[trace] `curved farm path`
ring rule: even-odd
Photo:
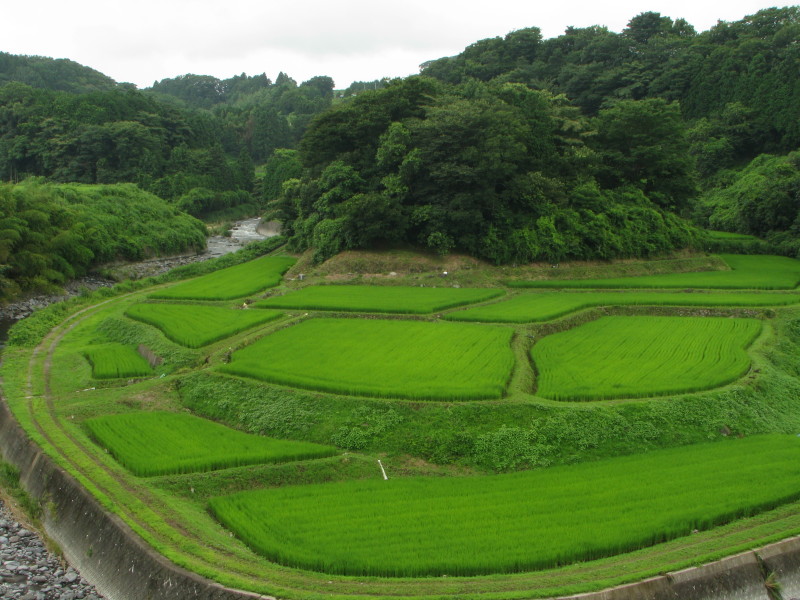
[[[441,597],[470,594],[501,594],[505,599],[530,598],[532,592],[623,577],[630,582],[662,572],[686,567],[698,557],[722,550],[732,554],[761,543],[768,536],[779,539],[774,531],[800,531],[800,503],[790,504],[755,518],[620,556],[540,572],[518,573],[500,577],[462,577],[411,579],[367,579],[347,578],[275,566],[243,549],[240,553],[220,546],[207,539],[189,523],[178,523],[170,517],[169,507],[146,487],[134,484],[118,469],[78,439],[58,414],[51,387],[53,357],[60,342],[72,329],[109,303],[119,301],[131,295],[127,294],[80,310],[52,330],[33,351],[27,365],[26,406],[29,418],[60,463],[69,465],[71,472],[90,482],[96,493],[112,501],[117,514],[132,528],[141,531],[149,544],[172,549],[183,558],[178,567],[219,573],[223,562],[227,572],[252,589],[269,589],[268,593],[298,597],[319,594],[341,598],[371,596]],[[219,554],[185,552],[180,547],[188,541],[200,548],[213,550]],[[34,374],[41,370],[42,395],[34,394]],[[218,557],[232,557],[236,567]],[[96,477],[98,469],[106,479],[105,484]],[[140,513],[130,507],[140,503]],[[654,563],[665,566],[661,569],[654,568]],[[165,526],[155,527],[154,522]]]
[[[127,294],[83,309],[70,317],[66,322],[73,321],[67,326],[61,325],[53,329],[43,341],[34,349],[32,358],[28,365],[28,373],[26,385],[26,393],[28,413],[38,432],[59,455],[66,462],[76,471],[92,482],[97,491],[110,499],[115,497],[114,491],[99,483],[74,459],[47,433],[34,409],[33,376],[36,360],[46,347],[42,364],[43,397],[46,407],[46,415],[75,449],[79,451],[82,458],[88,459],[94,467],[99,468],[128,494],[132,495],[152,509],[155,515],[162,516],[163,520],[182,540],[191,539],[202,547],[224,553],[229,550],[215,546],[198,534],[183,527],[154,509],[162,504],[148,489],[133,485],[124,477],[101,460],[68,430],[57,414],[50,384],[53,355],[63,337],[105,304],[122,299],[132,294]],[[175,541],[152,526],[152,524],[128,508],[126,502],[114,502],[116,509],[128,524],[134,524],[160,542],[172,546]],[[199,559],[200,564],[209,568],[219,567],[217,562]],[[253,574],[242,570],[239,574],[246,576],[253,576]]]

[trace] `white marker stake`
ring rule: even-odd
[[[378,459],[379,466],[380,466],[383,477],[384,480],[388,480],[388,476],[387,476],[381,461],[382,460]]]

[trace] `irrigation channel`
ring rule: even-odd
[[[48,551],[43,540],[23,522],[19,521],[3,502],[0,489],[0,598],[11,600],[99,600],[103,598],[85,578],[72,566],[65,564],[63,559]],[[206,251],[200,254],[154,259],[123,265],[139,276],[154,275],[180,265],[214,258],[237,250],[251,242],[279,234],[278,228],[272,223],[263,224],[258,217],[235,222],[228,236],[212,236],[208,239]],[[63,295],[34,296],[8,306],[0,307],[0,360],[10,327],[20,319],[26,317],[35,310],[78,294],[81,290],[113,285],[113,281],[97,277],[87,277],[69,283]]]

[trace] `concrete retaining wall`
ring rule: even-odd
[[[110,600],[249,600],[266,597],[226,588],[174,565],[141,540],[121,519],[107,512],[75,479],[60,468],[31,441],[16,421],[3,399],[0,403],[0,457],[20,469],[22,487],[46,505],[44,522],[47,533],[61,546],[68,560]],[[560,600],[777,600],[769,596],[763,573],[772,573],[781,586],[784,600],[800,597],[800,538],[792,538],[755,551],[747,552],[699,567],[684,570],[603,591],[566,597]]]

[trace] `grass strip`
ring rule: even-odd
[[[83,354],[92,366],[92,377],[96,379],[122,378],[153,375],[153,371],[148,361],[144,358],[131,346],[115,343],[109,343],[87,347]]]
[[[413,314],[426,314],[478,302],[482,302],[503,295],[504,291],[496,289],[464,288],[445,288],[394,286],[324,285],[322,286],[310,286],[283,296],[272,297],[256,303],[255,307],[319,310]]]
[[[259,311],[231,309],[221,307],[183,304],[173,305],[157,303],[141,303],[132,305],[125,311],[125,315],[138,321],[154,326],[163,332],[166,337],[176,343],[191,348],[198,348],[226,338],[257,325],[271,321],[280,317],[282,313],[276,311],[264,310]]]
[[[230,300],[253,294],[278,284],[282,276],[295,262],[294,258],[282,256],[264,256],[251,261],[216,271],[200,277],[180,283],[152,294],[150,298],[192,300]]]
[[[800,496],[800,440],[794,436],[769,435],[672,449],[564,467],[487,477],[441,478],[408,478],[332,483],[243,492],[210,500],[210,507],[218,519],[254,549],[278,563],[335,574],[399,577],[410,576],[473,575],[526,571],[597,558],[653,545],[778,506]]]
[[[100,445],[106,448],[117,461],[136,475],[147,476],[204,471],[254,464],[285,462],[330,456],[339,453],[336,448],[312,443],[281,440],[244,433],[192,415],[166,412],[139,412],[98,417],[86,421],[85,425],[91,436]]]
[[[592,400],[614,398],[639,397],[699,391],[724,385],[738,379],[750,368],[750,358],[745,350],[761,331],[761,321],[754,319],[711,317],[692,317],[617,316],[601,318],[572,329],[544,337],[533,346],[531,354],[538,370],[538,395],[559,400]]]
[[[660,274],[647,276],[600,279],[576,279],[508,280],[507,285],[514,287],[543,288],[588,288],[611,289],[660,288],[733,289],[763,289],[767,290],[794,289],[800,284],[800,260],[781,256],[721,254],[720,257],[730,266],[731,270]]]
[[[620,306],[624,305],[653,306],[730,307],[753,307],[782,306],[800,303],[800,295],[792,293],[705,292],[677,292],[623,291],[582,292],[561,291],[553,292],[523,293],[499,302],[457,311],[443,316],[449,320],[479,322],[523,323],[550,320],[577,311],[599,306]]]
[[[503,395],[514,364],[514,356],[510,346],[513,329],[502,327],[485,327],[469,324],[396,320],[376,320],[315,318],[276,332],[233,354],[231,362],[219,368],[224,372],[291,386],[344,394],[417,399],[454,400],[498,398]]]

